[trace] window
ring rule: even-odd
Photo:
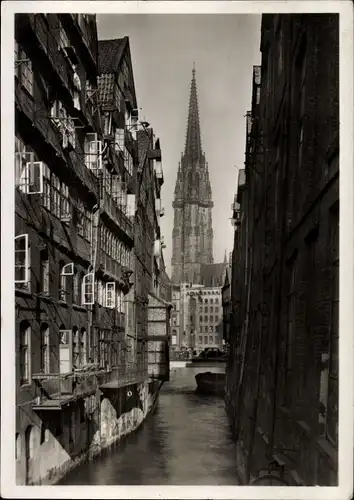
[[[81,277],[78,271],[76,269],[75,272],[73,280],[73,303],[76,304],[80,304],[80,297],[81,281]]]
[[[203,316],[200,316],[199,319],[200,322],[203,322]]]
[[[208,328],[207,324],[204,328],[204,331],[205,333],[208,332]]]
[[[219,299],[217,297],[215,300],[216,305],[217,304],[219,303]]]
[[[15,459],[17,460],[20,458],[21,454],[21,437],[19,433],[16,433],[15,442]]]
[[[210,322],[211,324],[214,320],[214,317],[212,316],[210,316]]]
[[[66,330],[64,325],[62,324],[59,329],[60,343],[62,345],[69,345],[70,343],[70,330]]]
[[[31,95],[33,95],[33,76],[32,61],[30,60],[25,52],[15,40],[15,75],[20,83],[27,91]]]
[[[71,220],[71,207],[69,195],[69,190],[68,186],[63,183],[61,183],[61,201],[60,218],[64,221],[66,222]]]
[[[85,305],[90,305],[94,304],[94,285],[95,281],[94,280],[94,273],[88,273],[83,277],[82,290],[82,304]]]
[[[199,336],[199,344],[202,344],[203,342],[203,336]]]
[[[86,364],[87,350],[87,333],[85,328],[81,328],[80,335],[80,366],[84,366]]]
[[[95,134],[87,134],[85,138],[85,164],[89,169],[96,170],[102,169],[102,141],[98,140],[98,136],[94,133]]]
[[[215,316],[215,322],[217,323],[219,320],[219,316]]]
[[[208,307],[205,307],[204,310],[205,313],[209,312],[208,311]]]
[[[115,286],[116,286],[115,282],[108,282],[110,283],[106,283],[106,307],[109,308],[115,308],[115,299],[116,295]]]
[[[45,249],[40,251],[40,290],[42,293],[49,294],[49,281],[50,277],[49,270],[49,258],[48,251],[49,250]]]
[[[124,151],[124,165],[126,170],[132,175],[133,171],[133,160],[131,155],[125,146]]]
[[[35,431],[33,426],[29,425],[26,429],[25,434],[25,452],[26,460],[27,462],[32,459],[33,459],[34,455],[35,445]]]
[[[208,336],[204,336],[204,344],[208,344]]]
[[[104,135],[106,136],[110,136],[112,133],[112,116],[110,112],[105,112],[104,115],[103,119],[104,123]]]
[[[51,109],[51,117],[52,121],[57,127],[59,131],[62,136],[62,144],[63,148],[75,149],[76,143],[76,137],[74,120],[67,113],[66,109],[61,101],[55,101]]]
[[[329,360],[328,393],[327,400],[326,433],[329,440],[337,445],[338,441],[338,392],[339,388],[338,383],[339,362],[338,358],[339,340],[339,214],[338,207],[330,213],[330,220],[331,232],[330,230],[332,257],[332,289],[331,312],[330,337]]]
[[[123,129],[119,129],[119,128],[115,130],[115,151],[118,152],[124,152],[125,140],[125,130]]]
[[[28,234],[23,234],[15,237],[15,284],[27,284],[30,279],[30,256],[28,240]]]
[[[210,311],[212,314],[213,310],[213,307],[210,307]]]
[[[27,194],[38,194],[43,193],[44,185],[43,187],[44,173],[44,163],[36,160],[36,156],[32,149],[25,145],[25,144],[17,135],[15,138],[15,185],[23,192]]]
[[[209,339],[209,343],[212,344],[214,343],[214,339],[213,336],[210,336]]]
[[[76,368],[79,367],[80,359],[80,352],[79,335],[79,331],[78,329],[75,325],[72,329],[72,348],[73,364]]]
[[[76,207],[77,215],[77,228],[78,234],[87,240],[91,242],[91,219],[92,217],[91,212],[84,204],[82,200],[78,199]]]
[[[59,178],[54,174],[52,174],[51,177],[52,202],[52,207],[51,209],[53,214],[59,218],[60,218],[61,212],[61,184]]]
[[[20,324],[20,381],[21,385],[29,383],[30,379],[30,353],[31,331],[31,327],[28,321],[22,321]]]
[[[60,277],[59,278],[59,300],[65,302],[66,302],[67,290],[67,278],[65,273],[64,275],[65,269],[65,265],[63,261],[60,261],[59,266]]]
[[[49,327],[47,323],[44,323],[41,327],[41,365],[40,370],[45,374],[49,374],[50,372],[50,361],[49,338]]]
[[[212,297],[210,300],[211,305],[213,303],[214,299]]]

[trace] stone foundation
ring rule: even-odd
[[[86,460],[90,460],[115,443],[137,429],[143,422],[154,406],[158,395],[156,386],[147,382],[138,385],[122,388],[110,394],[97,394],[73,404],[71,408],[61,411],[59,415],[50,417],[45,414],[41,419],[33,413],[32,423],[36,425],[28,426],[21,442],[17,443],[16,480],[17,485],[53,485],[59,482],[66,474]]]

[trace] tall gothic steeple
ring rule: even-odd
[[[211,188],[207,163],[202,148],[195,68],[193,66],[188,113],[185,146],[178,169],[173,205],[174,211],[173,245],[172,268],[172,279],[175,283],[184,282],[201,283],[201,265],[213,263],[213,249],[212,210],[213,205]]]
[[[194,162],[199,160],[202,155],[201,137],[200,130],[199,114],[196,82],[195,75],[195,69],[193,66],[191,87],[190,96],[188,117],[186,137],[185,148],[184,155],[188,157],[190,161]]]

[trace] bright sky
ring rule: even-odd
[[[163,186],[162,195],[165,212],[161,225],[167,247],[164,251],[166,265],[169,275],[172,249],[173,212],[172,203],[178,165],[184,147],[193,61],[195,62],[202,141],[202,146],[208,162],[213,196],[214,262],[223,262],[225,249],[231,253],[233,245],[233,229],[230,222],[232,201],[237,188],[237,168],[243,168],[245,144],[245,113],[250,108],[251,96],[252,66],[260,63],[260,28],[261,16],[233,14],[171,15],[111,15],[97,15],[99,39],[111,39],[129,36],[136,92],[142,118],[149,122],[160,139],[165,182]]]

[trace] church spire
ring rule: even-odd
[[[199,118],[199,114],[196,82],[195,73],[196,72],[195,67],[193,62],[192,78],[190,96],[188,116],[186,139],[184,155],[188,158],[189,162],[193,163],[197,160],[201,158],[202,154],[201,139]]]

